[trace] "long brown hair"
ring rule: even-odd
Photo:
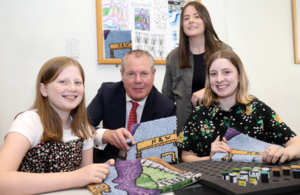
[[[215,31],[213,27],[209,13],[204,5],[196,1],[192,1],[194,2],[190,2],[185,5],[181,12],[180,23],[180,32],[179,53],[179,67],[180,69],[187,68],[192,68],[189,57],[190,57],[190,53],[189,38],[184,32],[183,27],[184,12],[185,10],[188,6],[193,6],[197,11],[197,12],[203,21],[204,23],[205,31],[204,29],[205,43],[205,54],[204,58],[205,58],[204,64],[205,64],[212,54],[216,52],[221,46],[221,41]]]
[[[55,80],[62,71],[68,66],[74,66],[78,68],[81,74],[82,79],[84,84],[85,79],[83,70],[80,64],[74,59],[66,57],[57,57],[51,59],[44,64],[40,70],[37,78],[36,85],[36,97],[31,109],[36,109],[37,111],[44,129],[43,135],[40,142],[57,142],[61,141],[63,137],[62,122],[57,112],[52,107],[48,101],[48,98],[43,96],[40,91],[40,83],[46,85],[50,83]],[[72,117],[71,128],[72,133],[81,138],[86,139],[93,136],[90,131],[96,132],[88,122],[85,101],[85,94],[81,102],[76,108],[71,111],[70,116]]]
[[[243,104],[247,104],[252,101],[254,97],[248,94],[248,88],[249,82],[241,60],[235,52],[227,50],[223,50],[225,51],[221,51],[214,53],[208,61],[206,69],[206,73],[205,90],[203,101],[203,105],[207,107],[212,105],[214,101],[218,103],[219,103],[217,94],[215,94],[211,88],[210,83],[210,73],[209,75],[210,68],[212,64],[216,59],[221,58],[227,59],[237,70],[238,72],[240,81],[237,87],[237,91],[236,100],[239,103]]]

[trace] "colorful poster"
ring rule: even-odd
[[[174,49],[179,45],[180,31],[179,32],[181,12],[183,6],[188,2],[193,1],[195,0],[169,0],[168,3],[168,13],[167,32],[168,36],[167,37],[167,53],[168,53]]]
[[[157,60],[164,60],[169,52],[171,51],[179,45],[179,36],[180,16],[182,8],[187,2],[194,1],[192,0],[100,0],[101,4],[101,8],[96,10],[102,15],[102,22],[97,21],[103,28],[102,32],[97,34],[102,36],[103,41],[99,42],[99,50],[104,51],[99,57],[101,63],[115,63],[115,61],[105,60],[108,59],[121,59],[125,52],[134,49],[141,49],[147,51]],[[125,31],[120,33],[114,32],[108,32],[111,31]],[[130,33],[131,38],[128,37]]]
[[[175,0],[171,1],[168,1],[168,11],[167,34],[169,34],[169,36],[167,38],[167,54],[179,45],[179,32],[180,20],[181,10],[181,6],[183,6],[183,2],[179,0]]]
[[[103,0],[102,3],[102,16],[103,30],[128,30],[129,28],[129,21],[128,4],[128,0]]]
[[[140,8],[135,8],[135,14],[134,19],[135,29],[139,30],[150,31],[150,9]]]

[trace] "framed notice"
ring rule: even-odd
[[[140,49],[148,51],[155,58],[155,64],[166,65],[166,57],[168,53],[178,46],[179,42],[179,31],[181,10],[184,4],[192,0],[96,0],[97,26],[98,58],[98,64],[120,64],[124,54],[133,49]],[[201,2],[201,0],[197,0],[196,1]]]

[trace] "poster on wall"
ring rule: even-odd
[[[127,30],[129,29],[128,8],[128,0],[102,0],[102,18],[103,30]]]
[[[96,0],[97,14],[97,29],[98,51],[98,64],[120,64],[124,54],[133,49],[140,49],[148,51],[155,58],[155,64],[166,64],[165,59],[168,53],[178,46],[179,42],[179,36],[180,16],[182,8],[188,0]]]

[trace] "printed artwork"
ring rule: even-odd
[[[176,144],[177,143],[176,120],[176,116],[171,116],[173,117],[168,117],[138,124],[134,124],[131,128],[131,132],[137,144],[131,146],[129,151],[127,153],[127,160],[142,158],[151,157],[155,156],[169,163],[176,163],[178,159],[178,152]]]
[[[124,54],[125,54],[132,49],[131,32],[132,31],[122,31],[104,30],[103,33],[104,37],[105,53],[105,58],[110,59],[119,59],[123,58]]]
[[[128,16],[129,18],[128,7],[128,0],[103,0],[102,3],[102,16],[103,30],[128,30],[129,28],[129,21]]]
[[[179,41],[180,33],[179,35],[180,20],[182,7],[187,3],[195,0],[169,0],[168,3],[168,11],[167,28],[167,32],[168,36],[166,37],[167,39],[167,53],[168,53],[174,49],[178,46],[179,46]]]
[[[167,16],[168,16],[166,8],[168,7],[168,1],[160,0],[154,0],[153,4],[154,6],[154,10],[155,14],[154,15],[154,23],[155,27],[160,28],[164,28],[164,30],[167,26]]]
[[[102,25],[102,31],[97,33],[98,41],[99,39],[98,46],[100,51],[98,54],[98,63],[115,63],[115,61],[109,59],[122,59],[124,52],[133,49],[139,49],[147,51],[154,57],[156,63],[163,63],[166,58],[167,54],[179,45],[179,33],[180,15],[182,7],[189,1],[196,1],[194,0],[101,0],[96,2],[100,2],[101,6],[97,6],[97,13],[101,14],[102,18],[102,21],[97,21],[97,25]],[[111,33],[117,36],[113,38],[119,39],[116,41],[109,37],[107,40],[102,40],[105,32],[109,32],[112,31],[131,31],[131,37],[128,42],[127,37],[123,37],[124,34],[120,33]]]
[[[133,19],[135,27],[132,31],[133,40],[132,45],[132,49],[139,49],[147,51],[156,59],[165,59],[166,55],[166,31],[168,7],[168,0],[146,0],[142,1],[138,0],[133,0],[135,1],[131,1],[132,8],[134,9],[134,19]]]
[[[169,11],[172,11],[181,12],[181,8],[184,7],[185,3],[187,3],[190,1],[186,0],[169,0],[168,2],[169,6],[168,4]]]
[[[110,166],[110,172],[106,179],[100,184],[91,184],[86,187],[95,195],[125,195],[148,194],[146,195],[158,194],[175,190],[186,186],[196,182],[201,179],[201,173],[184,172],[172,166],[160,159],[156,157],[153,157],[145,159],[138,159],[123,161],[116,162],[115,166]]]
[[[139,30],[150,31],[150,9],[142,8],[135,8],[134,11],[135,9],[135,14],[134,18],[135,24],[134,22],[135,26],[135,29]]]
[[[134,7],[151,7],[152,3],[152,0],[142,0],[144,1],[138,0],[131,0],[131,6]]]
[[[133,45],[133,49],[139,49],[147,51],[155,58],[159,58],[162,59],[164,58],[166,54],[165,53],[165,34],[154,33],[150,33],[146,32],[135,31],[135,44]]]
[[[274,144],[267,143],[248,136],[234,129],[229,127],[226,132],[225,136],[224,137],[228,140],[227,145],[228,145],[232,148],[232,152],[226,153],[217,152],[212,158],[213,161],[228,161],[249,162],[262,162],[262,156],[265,149]]]
[[[168,1],[168,11],[167,34],[169,35],[167,38],[168,43],[167,54],[179,45],[179,28],[180,24],[181,8],[182,7],[184,6],[184,2],[179,0],[175,0],[171,1]]]

